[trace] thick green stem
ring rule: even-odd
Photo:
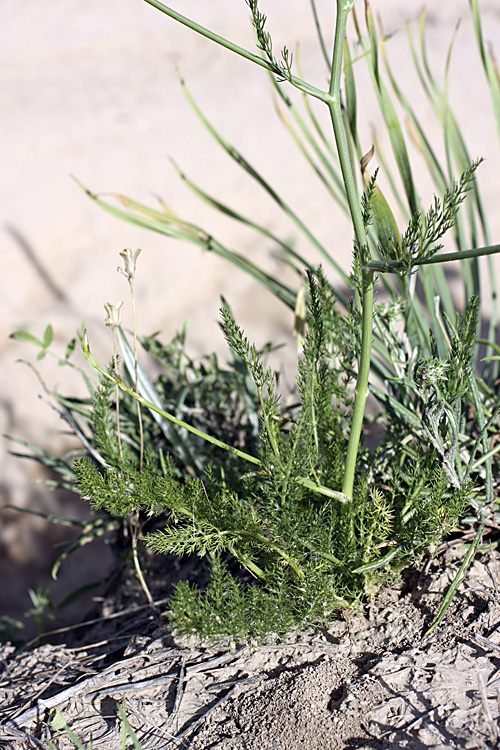
[[[447,253],[437,253],[430,257],[422,259],[415,258],[413,264],[415,267],[454,261],[461,261],[469,259],[492,255],[500,253],[500,245],[495,245]],[[393,272],[398,273],[406,270],[404,264],[401,260],[391,260],[379,261],[371,260],[364,266],[363,270],[370,270],[383,273],[386,272]]]
[[[355,399],[347,453],[342,491],[344,495],[352,498],[354,482],[354,477],[366,403],[368,395],[368,384],[371,360],[371,351],[373,320],[374,285],[372,273],[363,272],[362,317],[362,326],[361,349],[355,393]]]
[[[364,256],[367,251],[367,236],[363,221],[357,188],[349,153],[348,144],[343,122],[340,95],[340,85],[347,18],[354,3],[343,0],[337,0],[337,15],[333,56],[331,71],[329,107],[343,179],[356,240],[357,252]],[[352,498],[357,455],[361,436],[362,426],[368,391],[368,380],[370,368],[373,319],[373,302],[374,290],[373,271],[362,269],[362,293],[360,302],[362,321],[361,349],[358,366],[358,374],[355,392],[355,399],[344,476],[342,491],[345,496]]]

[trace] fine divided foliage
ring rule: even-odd
[[[247,340],[227,307],[222,309],[222,328],[236,360],[251,377],[261,421],[254,467],[235,457],[224,465],[215,461],[205,466],[203,476],[191,478],[158,446],[145,444],[143,469],[139,469],[137,455],[125,451],[118,463],[111,404],[113,382],[104,378],[94,400],[93,429],[107,468],[99,467],[89,457],[76,461],[76,485],[83,498],[115,515],[160,519],[159,527],[144,536],[145,545],[155,553],[206,558],[212,579],[204,592],[187,582],[179,584],[170,603],[170,616],[177,632],[248,639],[286,631],[293,627],[327,626],[340,608],[353,607],[398,569],[415,561],[454,527],[471,500],[473,485],[456,455],[463,386],[465,372],[470,374],[471,336],[456,337],[452,356],[463,363],[461,371],[451,370],[446,361],[432,383],[433,361],[416,363],[414,414],[421,412],[421,427],[398,451],[393,443],[383,445],[372,455],[360,446],[358,454],[354,498],[348,499],[341,495],[355,368],[352,334],[357,325],[350,315],[341,314],[321,268],[316,276],[309,274],[308,320],[297,380],[298,405],[284,406],[276,393],[275,373],[264,365],[261,354]],[[473,304],[459,325],[472,331],[477,304]]]
[[[397,83],[387,55],[388,40],[377,30],[370,4],[365,2],[364,28],[353,1],[338,0],[333,49],[329,50],[313,1],[319,51],[330,71],[325,91],[306,81],[287,47],[277,56],[258,0],[247,0],[256,36],[257,52],[247,51],[156,0],[146,1],[166,15],[268,72],[284,124],[326,193],[326,207],[348,217],[354,238],[352,273],[348,276],[309,225],[201,112],[184,81],[180,82],[197,117],[222,149],[252,178],[294,225],[301,242],[300,251],[259,222],[213,197],[180,172],[185,184],[206,204],[255,232],[256,241],[272,242],[300,280],[296,289],[256,265],[201,227],[170,212],[163,202],[156,209],[120,195],[117,203],[85,190],[94,202],[121,219],[213,252],[248,274],[294,312],[299,353],[295,386],[287,393],[266,361],[271,345],[260,351],[248,341],[226,302],[221,308],[221,327],[231,353],[228,366],[221,368],[214,354],[197,361],[186,352],[185,330],[165,346],[156,334],[140,339],[136,331],[134,284],[138,251],[122,251],[131,294],[134,323],[131,341],[120,325],[120,306],[107,305],[107,325],[113,330],[113,352],[108,369],[95,362],[86,333],[79,336],[83,352],[100,377],[97,387],[83,371],[90,395],[85,401],[54,395],[57,407],[83,445],[79,454],[62,461],[33,448],[32,456],[58,471],[64,483],[90,503],[101,521],[92,528],[101,533],[103,520],[127,531],[136,573],[148,602],[153,603],[141,562],[144,550],[183,558],[195,555],[204,560],[210,583],[180,582],[167,611],[176,632],[204,637],[260,640],[298,628],[327,626],[340,610],[358,606],[406,566],[417,564],[452,531],[474,537],[459,574],[463,576],[488,527],[499,528],[500,513],[495,504],[500,484],[500,348],[497,342],[498,316],[493,258],[500,246],[492,244],[477,182],[481,159],[471,159],[447,97],[448,87],[438,85],[427,60],[424,15],[420,26],[419,53],[410,32],[409,50],[425,93],[441,124],[446,160],[441,164],[411,103]],[[367,170],[376,149],[361,143],[356,75],[360,65],[367,65],[396,167],[392,173],[380,148],[376,150],[380,166],[370,175]],[[397,109],[403,110],[437,191],[429,209],[421,203]],[[500,128],[498,71],[484,44],[478,2],[470,0],[474,28]],[[464,303],[458,312],[443,266],[456,260]],[[22,331],[13,337],[38,346],[40,359],[51,352],[53,333],[49,326],[42,340]],[[146,354],[154,357],[159,373],[153,382],[141,366]],[[478,257],[488,263],[490,299],[486,301]],[[310,104],[311,97],[324,104],[331,135]],[[435,622],[441,620],[459,583],[453,583]],[[443,254],[441,239],[449,231],[456,248]],[[390,196],[383,195],[378,178],[384,174]],[[402,216],[407,229],[400,231],[395,216]],[[69,366],[74,344],[61,362]],[[299,90],[305,115],[293,94]]]

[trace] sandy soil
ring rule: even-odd
[[[6,646],[0,651],[0,739],[12,750],[43,747],[49,737],[58,750],[74,747],[64,732],[49,728],[51,710],[57,710],[86,747],[92,734],[94,750],[114,750],[120,746],[121,726],[117,711],[125,698],[128,719],[144,749],[161,747],[200,750],[335,750],[407,748],[411,750],[497,747],[500,734],[499,693],[499,555],[495,551],[475,561],[463,592],[453,604],[446,621],[430,637],[422,637],[457,568],[459,555],[449,550],[422,575],[408,575],[403,583],[380,595],[364,612],[336,622],[325,632],[297,634],[276,645],[219,647],[176,641],[141,607],[115,609],[116,601],[111,602],[117,621],[108,617],[88,626],[77,647],[42,646],[33,652],[14,653]],[[73,642],[78,631],[68,631],[64,636]]]
[[[47,322],[53,323],[60,352],[84,319],[97,357],[106,359],[111,346],[103,322],[103,302],[126,298],[125,281],[115,272],[119,251],[128,246],[144,248],[137,285],[140,329],[145,333],[161,329],[168,338],[190,318],[193,351],[224,350],[215,321],[221,293],[229,300],[250,336],[260,342],[272,338],[288,342],[288,357],[293,357],[290,314],[246,278],[213,257],[121,223],[96,209],[70,178],[73,174],[95,191],[120,191],[143,201],[160,194],[180,215],[195,219],[234,247],[273,270],[278,267],[269,247],[203,206],[181,185],[167,158],[171,156],[202,186],[238,208],[255,215],[272,230],[290,238],[297,234],[284,218],[212,143],[192,114],[180,91],[174,67],[179,66],[201,106],[217,125],[291,202],[346,269],[350,263],[350,230],[344,217],[331,207],[278,123],[265,75],[172,22],[139,0],[47,0],[3,0],[0,54],[0,109],[2,117],[1,245],[0,358],[2,373],[0,429],[51,450],[62,448],[61,423],[44,401],[36,398],[42,390],[32,372],[16,360],[33,358],[35,351],[7,339],[10,332],[23,326],[40,336]],[[498,140],[465,0],[442,0],[429,10],[429,58],[441,74],[456,19],[462,17],[451,68],[450,94],[473,155],[487,157],[481,175],[493,236],[500,235],[498,204]],[[25,588],[48,581],[48,571],[60,533],[41,521],[2,512],[0,571],[3,583],[0,613],[21,613],[29,606]],[[12,459],[4,442],[0,450],[0,492],[3,501],[78,518],[86,510],[72,497],[54,497],[31,482],[41,475],[39,467]],[[265,3],[277,46],[300,39],[306,75],[322,86],[325,77],[307,1],[289,0],[285,16],[276,0]],[[389,46],[402,84],[410,90],[442,153],[436,126],[415,81],[403,31],[405,20],[416,20],[419,8],[414,3],[386,0],[372,3],[375,11],[383,14],[386,32],[395,32]],[[183,11],[241,44],[252,46],[252,35],[244,2],[185,0]],[[371,144],[370,126],[380,120],[367,83],[361,74],[359,84],[366,144]],[[500,53],[500,13],[497,0],[482,0],[486,34]],[[63,392],[74,391],[77,385],[56,363],[45,360],[40,366],[47,383]],[[92,581],[102,565],[74,563],[78,574]],[[431,186],[415,156],[424,201],[430,199]],[[327,23],[331,20],[331,1],[318,2]],[[68,592],[64,583],[53,591],[56,600]]]

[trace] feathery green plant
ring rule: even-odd
[[[424,15],[419,28],[419,52],[410,32],[409,46],[422,86],[443,127],[446,165],[440,163],[411,103],[398,86],[386,53],[387,39],[379,34],[367,0],[363,31],[353,0],[338,1],[331,59],[318,21],[319,46],[329,67],[329,85],[323,91],[304,79],[286,46],[278,57],[257,0],[247,0],[258,44],[255,54],[205,28],[157,0],[145,0],[167,16],[266,70],[285,110],[284,123],[339,209],[349,216],[355,238],[351,277],[341,271],[334,257],[260,173],[209,122],[181,81],[196,115],[221,146],[272,198],[322,260],[319,267],[250,218],[219,202],[181,174],[187,185],[206,203],[278,244],[287,263],[308,278],[307,321],[296,386],[298,404],[284,404],[274,375],[240,329],[226,304],[221,311],[222,329],[233,355],[232,369],[208,391],[206,371],[192,381],[185,373],[196,369],[174,343],[176,357],[153,336],[142,343],[167,368],[154,386],[139,364],[134,321],[133,348],[120,328],[116,329],[126,375],[118,373],[116,353],[108,370],[95,362],[85,335],[82,350],[102,378],[87,412],[94,456],[79,459],[74,466],[76,488],[96,508],[133,521],[134,549],[146,523],[153,521],[143,540],[153,552],[206,557],[213,575],[204,593],[186,582],[179,585],[170,603],[170,617],[178,631],[212,637],[257,638],[299,627],[326,625],[340,608],[355,606],[380,583],[439,543],[467,511],[477,528],[474,550],[494,509],[500,473],[498,434],[500,412],[496,290],[492,273],[492,314],[486,339],[478,339],[482,295],[478,258],[484,255],[490,263],[500,246],[491,244],[476,177],[481,159],[472,160],[447,97],[450,50],[443,89],[435,80],[427,60]],[[95,202],[117,217],[214,252],[244,270],[300,315],[301,293],[268,274],[196,224],[118,195],[121,207],[86,190]],[[364,150],[361,143],[355,73],[358,64],[367,64],[399,175],[391,175],[381,148],[376,151],[393,195],[389,202],[367,169],[375,149]],[[405,111],[438,193],[427,211],[421,204],[394,98]],[[379,402],[385,435],[372,455],[362,444],[369,391]],[[464,313],[457,315],[442,264],[459,260],[466,302]],[[470,0],[477,38],[495,106],[498,102],[498,75],[483,45],[478,0]],[[309,104],[311,97],[325,104],[334,134],[331,139]],[[296,88],[305,99],[305,119],[284,87]],[[457,251],[441,253],[441,237],[452,229]],[[327,267],[353,290],[352,301],[326,274]],[[383,286],[388,300],[375,304],[376,283]],[[408,224],[402,233],[394,216],[396,207]],[[232,428],[225,417],[228,404],[238,416]],[[479,358],[479,344],[486,346],[484,360]],[[480,233],[486,247],[478,247]]]
[[[350,347],[356,311],[351,309],[350,317],[340,313],[321,267],[316,276],[309,273],[309,316],[297,381],[299,406],[284,408],[276,391],[274,372],[266,369],[258,352],[247,340],[227,308],[222,308],[222,328],[234,355],[243,362],[251,375],[260,407],[260,441],[255,455],[236,450],[205,434],[205,439],[226,448],[233,459],[222,468],[217,462],[206,466],[203,477],[180,479],[172,459],[147,451],[142,471],[136,461],[102,471],[88,458],[76,463],[78,491],[98,509],[104,507],[114,514],[162,518],[162,528],[145,535],[146,546],[154,552],[182,556],[195,554],[211,561],[212,578],[204,594],[187,583],[178,585],[169,607],[177,631],[211,637],[230,634],[234,638],[263,638],[266,634],[287,631],[293,626],[304,627],[326,625],[340,608],[353,606],[395,570],[417,559],[452,529],[471,500],[473,485],[457,454],[457,419],[460,423],[459,386],[470,369],[470,334],[454,339],[454,358],[463,360],[462,370],[452,371],[445,361],[434,381],[444,405],[422,395],[435,367],[433,361],[419,363],[416,391],[424,404],[420,431],[410,436],[396,461],[388,444],[372,454],[358,446],[355,492],[351,499],[343,491],[348,431],[351,419],[352,387],[355,381],[355,351]],[[109,382],[109,393],[116,383],[124,393],[135,394],[117,375],[99,368],[85,343],[88,360]],[[457,326],[472,332],[478,304],[475,300]],[[141,405],[181,424],[179,420],[135,393]],[[236,576],[235,562],[245,574]],[[109,413],[101,417],[109,425]]]

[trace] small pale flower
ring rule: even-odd
[[[115,329],[121,324],[121,309],[123,305],[123,301],[119,301],[118,303],[114,305],[111,303],[103,303],[106,311],[106,316],[105,325],[110,328]]]
[[[133,282],[135,276],[137,259],[142,249],[138,249],[134,251],[130,249],[126,249],[120,252],[120,254],[124,261],[125,268],[123,269],[119,266],[117,270],[125,276],[129,282]]]

